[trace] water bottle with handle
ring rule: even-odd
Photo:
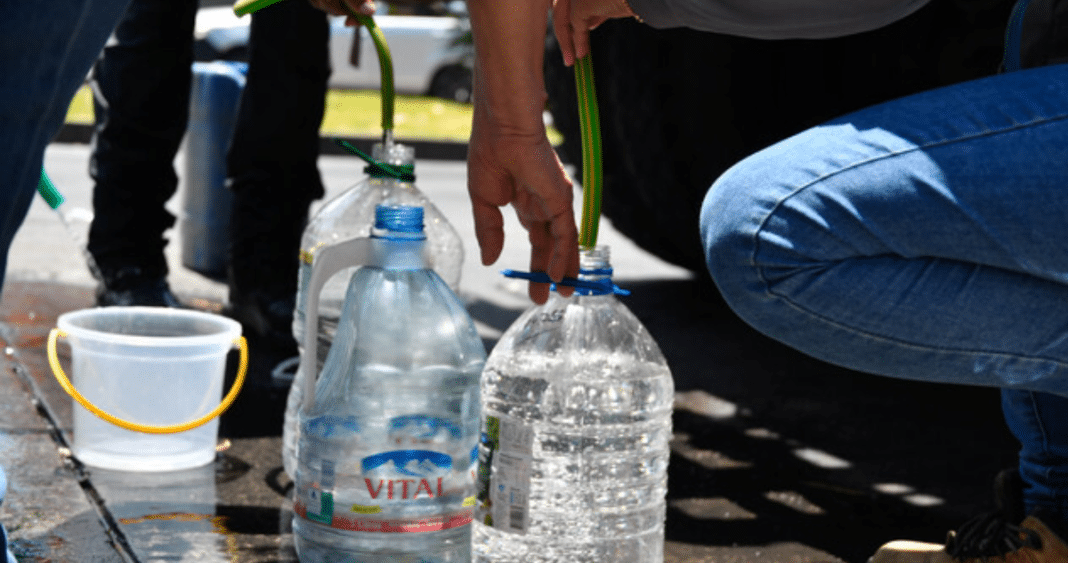
[[[485,563],[648,563],[663,561],[665,502],[674,384],[664,356],[641,322],[614,296],[607,247],[581,248],[581,273],[573,296],[565,298],[554,292],[544,305],[533,307],[520,316],[502,336],[487,360],[481,385],[483,414],[478,483],[479,508],[473,528],[473,561]]]
[[[298,555],[303,562],[329,561],[458,563],[470,561],[470,524],[473,508],[479,422],[478,382],[485,360],[485,349],[471,319],[458,298],[425,261],[422,207],[378,206],[376,212],[376,227],[370,238],[356,238],[325,249],[316,257],[309,283],[306,346],[314,347],[318,292],[326,278],[354,264],[366,264],[355,271],[348,286],[339,325],[320,376],[304,379],[295,483],[293,531]],[[315,375],[315,356],[304,354],[301,371]]]
[[[458,292],[463,256],[462,243],[458,232],[415,184],[414,171],[414,148],[393,142],[387,144],[377,143],[373,149],[373,159],[390,168],[368,166],[366,179],[324,204],[311,219],[302,236],[296,308],[294,312],[293,331],[301,356],[305,356],[304,333],[309,278],[315,258],[323,249],[357,237],[368,237],[374,224],[376,206],[380,204],[418,206],[423,208],[429,263],[454,292]],[[321,368],[335,333],[348,283],[355,265],[351,265],[327,280],[319,298],[318,315],[317,365]],[[303,376],[298,369],[290,388],[283,424],[283,466],[290,476],[294,476],[298,432],[296,421],[298,407],[302,400]]]

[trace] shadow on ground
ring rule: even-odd
[[[708,546],[758,546],[797,541],[848,561],[864,562],[877,546],[890,539],[907,538],[941,542],[947,530],[992,505],[991,484],[997,471],[1015,465],[1018,446],[1002,422],[998,390],[898,380],[850,371],[805,356],[754,331],[730,312],[708,280],[651,282],[630,285],[633,295],[623,299],[653,334],[668,359],[682,397],[674,418],[676,436],[669,478],[668,540]]]
[[[864,561],[886,540],[905,538],[942,542],[945,533],[976,513],[992,508],[992,478],[1002,469],[1015,465],[1017,445],[1001,420],[998,390],[898,380],[852,371],[810,358],[753,330],[730,311],[707,279],[623,282],[633,295],[620,298],[651,331],[669,361],[681,398],[674,418],[675,438],[669,476],[668,559],[682,561]],[[521,312],[478,301],[470,305],[472,317],[503,332]],[[799,556],[797,544],[816,549]]]

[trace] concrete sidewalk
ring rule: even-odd
[[[669,360],[678,388],[669,487],[667,562],[862,563],[881,542],[902,537],[941,542],[946,530],[990,505],[990,484],[997,470],[1014,465],[1016,446],[1001,420],[997,391],[891,380],[847,371],[806,358],[752,331],[725,308],[711,286],[636,249],[605,224],[600,239],[612,246],[618,284],[634,292],[623,301],[648,327]],[[0,306],[0,336],[6,348],[0,382],[0,458],[7,470],[11,488],[0,512],[20,561],[295,561],[289,532],[288,477],[281,469],[279,435],[232,436],[214,464],[202,469],[158,475],[105,471],[82,466],[67,450],[72,425],[70,401],[52,377],[45,358],[44,341],[59,314],[93,305],[93,284],[75,244],[53,212],[38,201],[16,242]],[[501,263],[490,269],[477,264],[461,163],[418,161],[419,184],[461,231],[468,254],[462,283],[469,308],[489,346],[528,304],[521,285],[500,278],[495,269],[525,266],[526,239],[510,221],[509,240]],[[86,147],[54,144],[47,156],[47,168],[72,208],[88,208],[90,187],[85,173]],[[175,291],[199,308],[216,312],[226,300],[225,286],[181,268],[174,236],[168,251]],[[346,157],[324,157],[321,168],[331,195],[360,180],[362,164]]]

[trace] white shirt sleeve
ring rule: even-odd
[[[630,5],[643,21],[655,28],[687,27],[704,31],[764,39],[811,39],[835,37],[868,31],[887,25],[905,17],[924,6],[930,0],[629,0]]]

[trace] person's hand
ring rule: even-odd
[[[579,267],[577,228],[573,208],[573,186],[547,137],[542,115],[546,104],[543,70],[545,35],[551,0],[467,0],[475,45],[474,86],[474,108],[468,154],[468,189],[472,204],[475,232],[484,266],[494,264],[502,252],[505,238],[503,216],[499,208],[510,204],[528,235],[531,246],[530,269],[534,272],[543,272],[556,282],[567,276],[577,276]],[[544,303],[548,299],[549,283],[531,283],[529,293],[536,303]],[[561,286],[560,293],[568,296],[574,289]]]
[[[356,21],[352,14],[358,14],[370,16],[374,14],[375,10],[375,5],[373,0],[308,0],[311,5],[328,13],[334,15],[342,15],[347,16],[346,25],[355,25]]]
[[[476,236],[480,247],[482,263],[488,266],[497,261],[503,248],[504,239],[503,216],[499,208],[511,203],[522,226],[527,230],[531,246],[530,271],[545,272],[556,282],[567,276],[575,277],[578,273],[578,235],[573,212],[573,187],[545,133],[544,128],[519,131],[502,127],[483,106],[476,104],[468,155],[468,188],[472,205]],[[547,300],[550,286],[543,283],[530,283],[529,294],[534,303],[543,303]],[[561,294],[568,295],[574,290],[560,286]]]
[[[562,51],[565,65],[572,66],[574,62],[590,53],[589,32],[608,19],[631,17],[636,16],[626,0],[554,0],[552,9],[554,31]]]

